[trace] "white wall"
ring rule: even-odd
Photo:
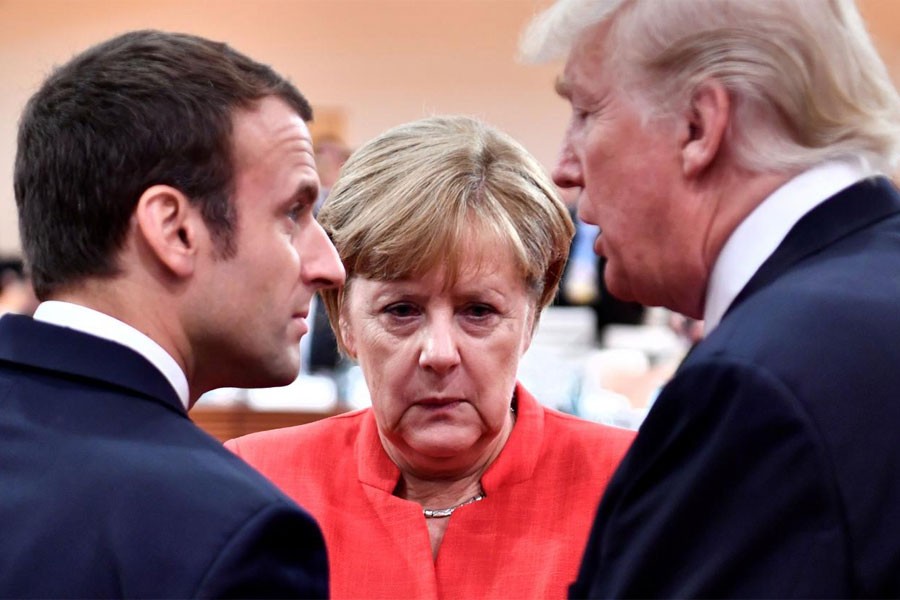
[[[544,164],[551,165],[566,117],[566,106],[551,92],[556,66],[526,67],[514,61],[519,30],[535,11],[538,0],[0,0],[0,130],[0,253],[19,249],[11,176],[15,150],[16,121],[25,102],[54,64],[59,64],[87,46],[125,30],[148,27],[190,32],[225,41],[256,59],[267,62],[292,79],[314,105],[343,107],[347,113],[346,130],[348,141],[355,146],[393,125],[434,113],[460,112],[479,116],[503,128],[530,148]]]
[[[566,105],[551,92],[558,66],[523,66],[515,63],[516,42],[522,26],[538,8],[551,0],[0,0],[0,254],[19,249],[11,176],[15,150],[16,121],[25,102],[54,64],[62,63],[83,48],[126,30],[149,27],[190,32],[225,41],[256,59],[267,62],[291,78],[315,106],[346,108],[348,141],[355,146],[391,126],[429,114],[457,112],[478,115],[514,135],[550,168],[566,121]],[[860,5],[888,62],[897,65],[900,30],[900,0],[861,0]]]

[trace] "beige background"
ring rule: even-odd
[[[190,32],[225,41],[256,59],[267,62],[291,78],[315,106],[344,113],[342,126],[350,143],[355,146],[394,124],[437,113],[463,113],[478,116],[504,129],[525,144],[549,169],[567,117],[565,104],[552,94],[552,83],[559,66],[526,67],[515,62],[517,37],[526,21],[550,0],[0,0],[0,254],[19,250],[12,180],[17,118],[25,102],[51,68],[87,46],[129,29],[150,28]],[[900,0],[859,0],[860,7],[896,80],[900,82]]]

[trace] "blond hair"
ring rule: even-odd
[[[726,139],[741,167],[758,172],[793,171],[835,158],[859,157],[875,171],[892,172],[900,155],[900,98],[851,0],[562,0],[537,17],[523,36],[521,49],[524,59],[536,61],[565,57],[578,37],[595,24],[611,20],[604,49],[624,89],[639,100],[648,119],[675,114],[687,106],[696,87],[710,78],[723,83],[732,98],[733,113]]]
[[[512,138],[476,120],[464,117],[433,117],[395,127],[364,145],[349,158],[317,218],[333,240],[347,271],[346,288],[321,292],[340,346],[344,348],[338,321],[347,288],[357,276],[386,282],[420,277],[437,268],[445,268],[450,285],[467,265],[461,263],[473,235],[510,248],[528,289],[533,292],[538,313],[554,299],[575,229],[555,187],[539,163]]]

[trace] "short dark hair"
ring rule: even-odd
[[[313,118],[309,103],[293,85],[268,66],[250,59],[226,45],[192,35],[146,30],[127,33],[88,49],[54,71],[27,104],[19,125],[14,184],[23,247],[38,298],[45,298],[56,289],[90,276],[110,276],[118,273],[117,254],[124,241],[132,213],[142,192],[153,185],[166,184],[178,189],[199,207],[222,257],[235,254],[233,235],[236,211],[230,196],[233,188],[232,119],[235,110],[252,107],[253,102],[272,95],[283,100],[307,122]]]

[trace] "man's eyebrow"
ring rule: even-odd
[[[555,92],[560,96],[567,99],[571,97],[571,86],[565,79],[562,75],[556,77],[554,85]]]

